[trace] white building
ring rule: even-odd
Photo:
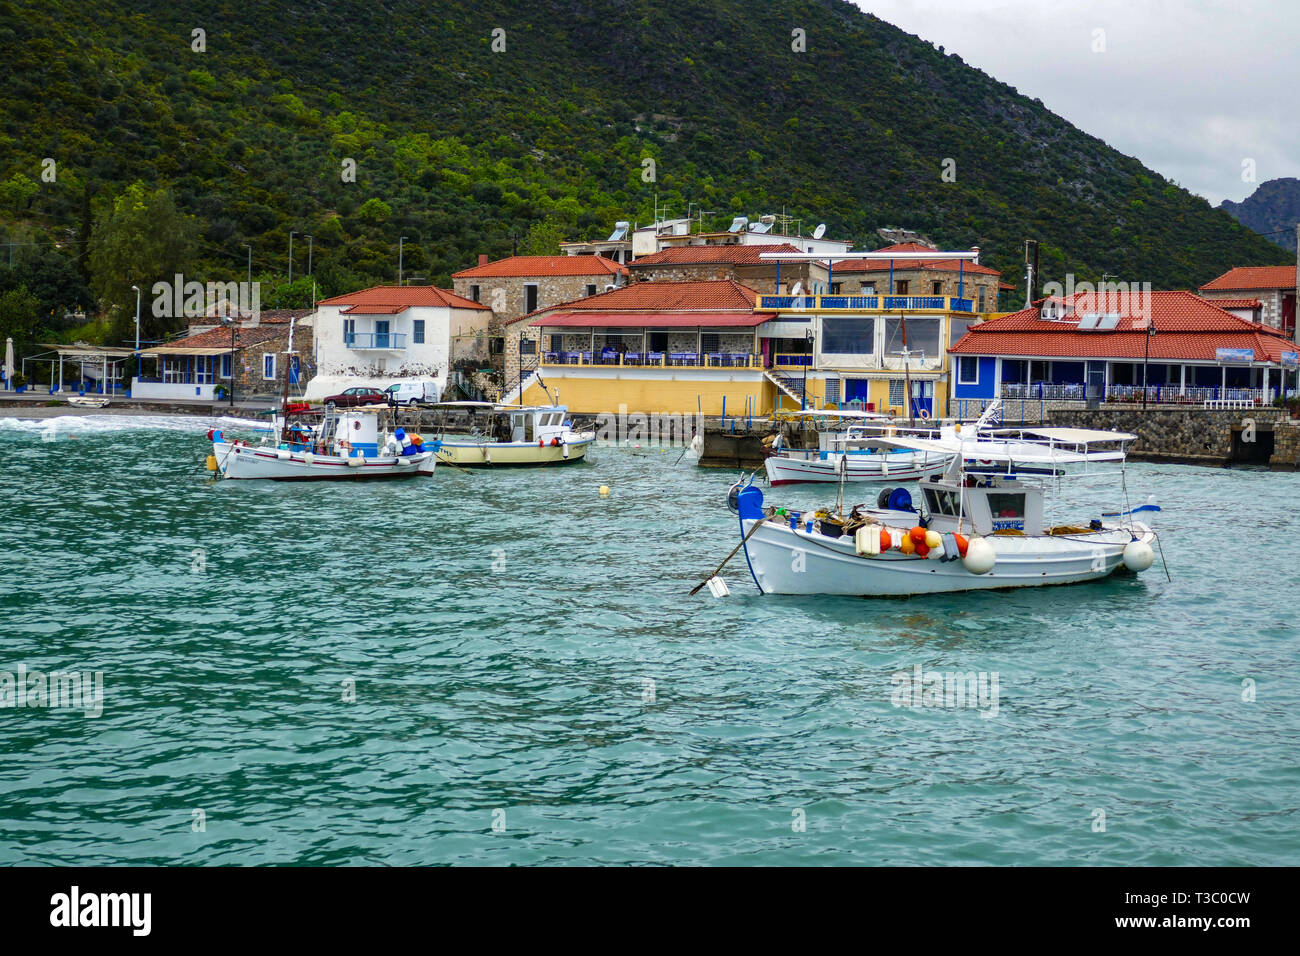
[[[440,395],[446,388],[450,368],[457,362],[485,363],[487,359],[487,333],[491,310],[486,306],[433,286],[379,286],[320,301],[313,325],[317,373],[306,389],[305,398],[313,402],[353,386],[371,386],[381,390],[403,378],[437,382]]]

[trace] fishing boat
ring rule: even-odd
[[[105,397],[89,396],[72,396],[65,399],[68,404],[76,407],[93,408],[103,408],[109,405],[109,399]]]
[[[275,430],[280,440],[273,443],[265,437],[260,445],[225,437],[221,430],[211,430],[212,452],[208,467],[227,479],[265,479],[286,481],[392,479],[432,476],[436,463],[437,441],[426,444],[420,436],[391,425],[392,410],[385,406],[369,406],[343,410],[330,409],[276,418]]]
[[[439,447],[436,453],[440,461],[460,467],[490,467],[558,465],[583,461],[595,436],[594,432],[575,432],[564,405],[524,406],[465,401],[441,403],[434,406],[435,412],[442,412],[445,420],[447,413],[462,413],[468,416],[469,426],[461,433],[450,433],[444,428],[439,429]]]
[[[738,514],[743,549],[753,579],[761,593],[896,596],[1075,583],[1104,578],[1121,568],[1140,573],[1153,564],[1156,532],[1134,515],[1159,508],[1151,503],[1065,524],[1051,525],[1044,519],[1044,492],[1068,478],[1102,474],[1119,474],[1121,489],[1127,448],[1134,434],[1071,428],[978,429],[972,426],[944,425],[934,439],[905,434],[874,438],[879,447],[943,456],[949,462],[943,472],[922,480],[919,508],[906,489],[884,489],[875,504],[801,512],[764,506],[763,490],[754,485],[734,486],[729,498]]]
[[[396,425],[394,408],[384,404],[341,409],[329,404],[320,410],[302,401],[289,401],[289,385],[296,378],[287,374],[278,413],[274,414],[271,428],[258,444],[226,437],[220,429],[209,430],[212,452],[207,461],[208,469],[227,479],[261,479],[285,481],[395,479],[432,476],[437,462],[438,441],[425,444],[423,438]],[[291,319],[286,356],[286,368],[292,369],[294,325]]]
[[[885,416],[867,412],[815,412],[786,414],[812,416],[822,427],[819,431],[817,449],[788,447],[779,432],[764,465],[769,482],[773,487],[791,484],[817,482],[890,482],[913,481],[942,471],[949,460],[948,456],[936,453],[878,447],[871,439],[882,435],[911,434],[930,436],[936,433],[930,429],[910,429]]]

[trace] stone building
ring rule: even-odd
[[[800,249],[789,243],[770,244],[686,245],[666,248],[656,253],[637,258],[627,266],[632,282],[734,281],[753,289],[779,294],[787,293],[798,283],[802,291],[810,293],[824,288],[828,270],[824,262],[794,261],[786,263],[759,259],[763,253],[801,253]]]
[[[627,274],[625,266],[599,255],[515,256],[491,262],[486,255],[480,255],[477,266],[455,273],[452,277],[453,288],[457,295],[491,309],[489,329],[490,346],[493,364],[499,368],[503,360],[502,356],[511,346],[503,332],[504,325],[525,314],[561,303],[599,294],[625,283]]]
[[[954,260],[919,261],[902,259],[897,263],[875,260],[848,261],[833,263],[830,281],[832,294],[959,297],[972,300],[975,313],[998,312],[999,291],[1010,286],[1002,282],[999,270],[973,262]],[[879,253],[934,252],[936,248],[918,243],[901,243],[874,250]],[[978,246],[970,250],[978,254]]]
[[[1296,336],[1296,311],[1297,267],[1289,265],[1284,266],[1242,267],[1233,268],[1200,288],[1201,297],[1211,300],[1240,300],[1244,298],[1259,299],[1262,323],[1280,331],[1294,340]]]

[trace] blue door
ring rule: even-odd
[[[856,402],[863,405],[867,404],[869,391],[869,379],[853,379],[845,379],[843,400],[845,404]]]
[[[911,383],[912,393],[912,416],[917,417],[933,417],[934,385],[933,381],[917,381]]]
[[[380,349],[385,349],[389,347],[389,338],[390,324],[388,320],[375,320],[375,348]]]

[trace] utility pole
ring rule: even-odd
[[[250,290],[251,290],[252,281],[251,277],[252,257],[252,252],[251,245],[245,243],[245,247],[248,251],[247,268],[247,280]]]
[[[403,256],[404,242],[407,237],[403,236],[399,238],[399,259],[398,282],[399,286],[403,285]]]
[[[312,254],[314,241],[314,237],[308,234],[309,244],[309,253],[308,276],[312,276]]]
[[[288,281],[291,285],[292,282],[293,254],[293,238],[296,233],[292,230],[289,235],[289,258]]]

